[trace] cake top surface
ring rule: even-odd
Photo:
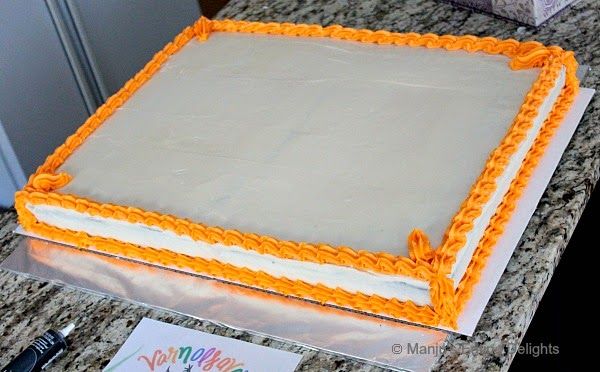
[[[484,166],[488,156],[505,135],[538,73],[539,69],[510,70],[507,57],[458,51],[378,45],[318,38],[215,33],[204,43],[193,39],[177,53],[74,152],[60,168],[74,177],[61,191],[103,202],[133,206],[185,218],[202,223],[298,241],[318,242],[407,256],[406,237],[415,226],[424,230],[436,246]]]

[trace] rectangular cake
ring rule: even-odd
[[[457,319],[539,158],[578,92],[573,53],[532,42],[463,36],[406,34],[313,25],[201,20],[184,30],[54,152],[16,195],[16,206],[22,227],[43,237],[130,258],[197,271],[203,275],[318,302],[431,325],[456,327]]]

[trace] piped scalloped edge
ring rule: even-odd
[[[488,186],[504,168],[507,159],[514,151],[514,145],[520,143],[523,131],[530,127],[541,99],[547,95],[552,79],[563,65],[567,65],[567,85],[555,107],[568,108],[576,93],[578,84],[575,74],[577,64],[571,52],[566,52],[558,47],[546,47],[539,43],[476,37],[409,33],[404,34],[385,31],[357,30],[336,25],[325,27],[314,25],[250,22],[229,20],[211,21],[203,17],[192,26],[186,28],[152,58],[148,64],[103,105],[38,168],[22,191],[17,192],[15,204],[21,224],[30,231],[59,240],[86,247],[99,244],[107,251],[119,249],[120,254],[144,259],[146,251],[157,253],[151,259],[160,264],[174,264],[183,262],[193,269],[201,269],[190,261],[203,260],[166,251],[140,247],[114,240],[88,236],[84,233],[64,230],[39,222],[27,208],[27,204],[58,203],[62,206],[95,215],[145,223],[210,243],[233,244],[280,257],[352,267],[356,269],[391,274],[399,274],[429,281],[431,290],[432,307],[389,299],[382,302],[379,297],[347,292],[253,272],[244,268],[234,268],[247,276],[233,278],[230,272],[226,279],[277,291],[289,295],[305,297],[370,312],[386,314],[429,325],[444,325],[455,328],[459,312],[476,284],[488,253],[499,235],[518,198],[508,196],[517,195],[527,182],[528,176],[521,172],[513,184],[499,211],[503,217],[494,218],[494,224],[489,226],[458,289],[454,290],[453,283],[447,275],[459,249],[464,245],[464,238],[483,204],[494,190]],[[356,251],[348,247],[335,247],[325,244],[311,244],[279,240],[275,238],[212,227],[175,217],[129,207],[98,203],[72,195],[63,195],[54,191],[69,182],[71,178],[67,173],[54,173],[70,154],[119,107],[159,70],[169,57],[195,37],[200,41],[208,40],[211,32],[235,32],[290,36],[325,37],[358,42],[399,45],[501,54],[511,58],[510,67],[514,69],[541,67],[541,72],[506,137],[487,162],[484,170],[449,227],[441,247],[433,249],[423,231],[415,230],[408,238],[410,258],[381,252]],[[305,290],[296,292],[305,287],[327,288],[330,298],[324,301],[324,297]],[[552,127],[552,135],[563,116],[551,115],[544,127]],[[269,280],[258,285],[247,278],[261,274]],[[232,266],[210,261],[209,268]],[[536,143],[537,148],[547,145],[548,137],[545,144]],[[530,152],[542,156],[532,148]],[[285,288],[281,287],[281,282],[287,282]]]
[[[566,57],[573,60],[572,64],[567,64],[567,69],[572,69],[572,73],[567,75],[567,81],[559,97],[519,170],[518,174],[513,181],[501,204],[485,232],[476,249],[465,274],[457,288],[454,299],[457,312],[460,313],[472,295],[475,286],[478,282],[492,250],[501,236],[511,216],[516,204],[520,198],[538,164],[569,110],[577,95],[579,88],[579,83],[575,76],[576,66],[575,57],[571,53]]]

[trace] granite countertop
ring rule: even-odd
[[[510,346],[520,342],[537,308],[539,302],[600,174],[600,100],[597,94],[588,109],[499,283],[473,336],[449,336],[445,350],[435,366],[439,370],[469,369],[507,370],[516,350]],[[29,278],[23,275],[0,270],[0,365],[4,365],[13,354],[50,326],[57,327],[77,318],[78,332],[74,333],[70,352],[53,364],[51,370],[97,370],[106,365],[142,317],[148,317],[212,333],[240,339],[304,354],[299,370],[345,371],[350,370],[381,370],[358,361],[231,329],[180,315]],[[233,0],[217,17],[250,20],[331,24],[342,24],[350,27],[445,34],[468,34],[525,40],[534,39],[547,44],[556,44],[575,51],[579,61],[593,66],[584,86],[597,88],[600,81],[600,2],[593,0],[582,0],[538,29],[517,24],[431,0],[373,0],[369,1],[313,0],[300,1],[286,0],[265,1]],[[21,238],[11,233],[16,225],[16,214],[10,210],[0,213],[0,261],[8,256]]]

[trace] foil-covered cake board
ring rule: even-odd
[[[31,237],[27,237],[0,266],[1,268],[22,273],[109,296],[130,300],[146,306],[159,307],[233,328],[305,345],[310,348],[316,348],[365,360],[376,365],[414,371],[429,370],[437,358],[447,337],[446,332],[351,312],[223,282],[213,279],[75,248]],[[436,351],[431,353],[405,352],[408,344]]]

